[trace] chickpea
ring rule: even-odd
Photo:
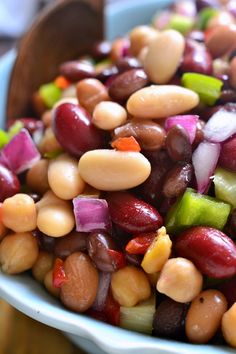
[[[8,198],[3,202],[2,211],[2,220],[5,226],[12,230],[16,232],[25,232],[34,230],[36,227],[36,221],[37,217],[36,208],[34,201],[29,195],[20,193]]]
[[[202,292],[193,300],[187,314],[186,321],[186,334],[191,343],[206,343],[213,337],[220,326],[221,320],[223,315],[227,309],[227,302],[225,297],[220,291],[211,289]]]
[[[32,273],[34,277],[38,282],[43,283],[46,275],[52,268],[53,266],[53,256],[47,252],[45,251],[40,251],[39,253],[36,261],[32,268]]]
[[[45,131],[45,132],[41,141],[40,142],[38,147],[42,155],[43,155],[46,153],[57,151],[61,151],[63,150],[61,146],[57,140],[51,127],[48,127]]]
[[[152,39],[156,37],[158,35],[158,31],[155,29],[149,26],[141,25],[143,26],[138,26],[133,29],[130,33],[129,35],[130,39],[130,49],[131,53],[135,56],[138,56],[142,49],[148,45]]]
[[[0,264],[1,262],[3,272],[10,274],[15,274],[23,272],[31,268],[35,262],[38,256],[38,246],[36,238],[29,232],[23,232],[21,233],[16,233],[8,234],[2,241],[0,245]]]
[[[192,262],[184,258],[179,257],[177,258],[173,258],[168,260],[163,267],[159,278],[157,284],[157,290],[161,293],[163,293],[172,299],[178,302],[183,303],[191,301],[199,294],[202,288],[203,278],[201,273],[200,273]]]
[[[80,176],[78,168],[78,163],[76,159],[66,154],[63,154],[56,158],[51,161],[49,165],[48,172],[48,178],[49,184],[55,195],[62,199],[68,200],[72,199],[78,195],[82,193],[85,187],[85,183]]]
[[[236,303],[234,303],[229,309],[227,312],[225,312],[222,318],[222,330],[223,336],[226,342],[231,346],[235,348],[236,348],[236,335],[235,337],[236,329]]]
[[[49,236],[54,237],[59,237],[64,236],[71,232],[75,225],[75,221],[73,212],[71,208],[66,205],[58,204],[59,205],[51,204],[39,209],[37,220],[37,226],[41,232]]]
[[[127,113],[125,109],[119,104],[115,102],[104,101],[106,102],[101,102],[97,105],[96,106],[93,113],[93,118],[92,120],[94,125],[101,129],[106,130],[111,130],[123,124],[124,124],[127,119]]]
[[[151,296],[151,289],[149,281],[146,275],[142,270],[137,268],[133,266],[127,266],[120,269],[112,274],[111,285],[112,293],[114,298],[121,306],[132,307],[141,301],[146,300]]]
[[[33,165],[31,169],[28,170],[26,177],[26,182],[30,189],[35,192],[41,194],[45,193],[49,188],[48,178],[47,173],[48,173],[48,169],[49,161],[45,159],[41,159]]]
[[[57,288],[53,286],[53,271],[51,270],[49,270],[46,274],[44,278],[44,285],[48,292],[55,297],[59,297],[60,295],[60,288]]]
[[[52,110],[48,110],[46,111],[42,114],[41,119],[43,122],[46,128],[47,128],[51,126],[52,118]]]
[[[37,211],[44,207],[50,205],[54,204],[59,205],[57,204],[63,205],[70,206],[70,203],[57,197],[51,190],[48,190],[43,196],[36,204]]]

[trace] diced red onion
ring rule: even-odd
[[[111,220],[108,207],[107,201],[103,199],[90,198],[82,197],[77,197],[73,199],[75,221],[76,219],[76,230],[79,232],[91,232],[97,230],[105,230],[109,231],[111,228]]]
[[[185,129],[189,136],[190,142],[192,144],[195,138],[196,134],[197,124],[199,117],[198,115],[180,115],[176,116],[173,116],[166,119],[165,124],[165,128],[167,131],[173,126],[178,124],[182,126]]]
[[[202,141],[198,146],[194,152],[192,156],[192,162],[194,167],[197,184],[198,192],[203,194],[207,190],[211,181],[210,180],[214,173],[219,157],[221,148],[220,144],[216,143],[212,143],[207,141]]]
[[[7,145],[5,145],[1,152],[1,159],[5,165],[15,173],[18,174],[25,171],[31,167],[40,159],[40,155],[28,131],[23,128],[18,134],[13,137]]]
[[[222,109],[218,111],[209,119],[204,128],[204,136],[208,141],[215,142],[223,142],[234,134],[236,133],[236,112],[229,112]]]
[[[92,306],[92,309],[100,312],[104,310],[105,305],[108,294],[109,289],[111,280],[111,273],[100,272],[99,275],[99,283],[96,297],[94,302]]]

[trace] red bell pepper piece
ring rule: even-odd
[[[136,139],[132,136],[128,137],[126,137],[118,138],[111,143],[111,146],[116,149],[120,151],[129,151],[140,152],[141,150],[141,148],[139,144]]]
[[[149,233],[141,234],[130,240],[126,246],[125,250],[129,253],[132,254],[145,254],[147,250],[157,235],[155,234],[157,233],[151,232],[153,233]]]
[[[57,258],[55,261],[53,269],[53,286],[57,288],[60,288],[63,284],[63,283],[67,281],[68,279],[65,273],[63,265],[63,261],[61,259]]]

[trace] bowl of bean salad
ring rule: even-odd
[[[150,21],[138,22],[131,5],[109,5],[107,12],[107,39],[95,44],[89,55],[62,62],[53,81],[46,82],[33,92],[31,103],[35,118],[25,117],[7,121],[6,129],[0,131],[0,261],[1,267],[0,295],[15,307],[34,318],[63,331],[76,343],[92,353],[177,353],[234,353],[236,345],[236,247],[235,243],[236,225],[236,9],[235,1],[201,0],[181,0],[176,2],[148,3]],[[115,25],[124,11],[131,21]],[[141,13],[144,9],[134,4]]]

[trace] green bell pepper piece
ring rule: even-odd
[[[170,18],[170,21],[167,27],[168,28],[173,29],[185,35],[192,29],[194,25],[194,21],[192,18],[182,15],[177,14],[173,14]]]
[[[61,98],[61,89],[52,82],[52,83],[45,84],[39,87],[39,94],[43,100],[43,101],[48,108],[52,108],[57,101]]]
[[[199,14],[197,26],[200,30],[205,30],[209,20],[215,16],[219,13],[219,11],[215,9],[210,7],[207,7],[203,9],[199,12]]]
[[[223,201],[231,204],[233,208],[236,208],[236,172],[231,172],[219,167],[218,167],[215,172],[213,181],[215,186],[215,194],[217,198]]]

